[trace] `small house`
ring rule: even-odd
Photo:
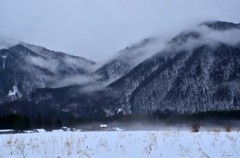
[[[99,126],[99,130],[103,131],[106,130],[107,130],[107,125],[106,124],[102,124]]]
[[[16,133],[16,131],[12,129],[2,129],[1,131],[0,129],[0,134],[12,134]]]
[[[41,133],[46,133],[46,130],[44,129],[34,129],[34,132]]]
[[[62,127],[63,132],[64,131],[67,131],[68,129],[68,127]]]

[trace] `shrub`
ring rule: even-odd
[[[190,124],[191,128],[191,131],[194,132],[199,132],[199,130],[201,126],[199,122],[194,122]]]
[[[227,126],[224,126],[226,132],[230,132],[232,127],[229,125],[225,125]]]

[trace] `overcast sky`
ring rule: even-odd
[[[240,23],[240,0],[0,0],[0,44],[2,45],[14,41],[21,41],[33,44],[40,45],[52,50],[61,51],[71,54],[81,56],[99,62],[107,59],[115,54],[120,50],[137,42],[145,38],[155,36],[161,37],[164,39],[172,37],[184,29],[189,28],[203,21],[210,20],[219,20]]]

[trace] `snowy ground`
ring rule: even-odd
[[[163,157],[164,158],[176,158],[180,157],[199,158],[226,158],[230,157],[235,158],[240,158],[240,132],[236,131],[229,132],[207,131],[195,133],[191,133],[190,131],[121,131],[109,132],[58,132],[44,133],[22,134],[10,134],[0,135],[0,158],[58,158],[127,158],[144,158],[148,157],[157,158]]]

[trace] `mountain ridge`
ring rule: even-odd
[[[116,57],[95,71],[86,72],[87,76],[95,79],[85,84],[64,86],[60,88],[55,87],[49,88],[37,87],[33,98],[29,99],[29,107],[34,100],[34,106],[40,111],[48,112],[51,108],[55,109],[60,113],[67,113],[72,114],[77,117],[103,117],[121,114],[143,114],[172,113],[183,114],[210,111],[219,111],[240,110],[240,104],[240,65],[240,28],[240,24],[216,21],[202,23],[194,28],[183,31],[166,43],[153,39],[146,39],[141,42],[119,52]],[[63,67],[60,76],[70,72],[73,74],[82,72],[70,67],[67,69]],[[26,50],[31,55],[35,57],[39,55],[35,52]],[[54,67],[48,71],[50,76],[55,74],[50,72],[58,69]],[[110,82],[110,83],[99,88],[94,87],[100,84]],[[91,92],[85,89],[91,87]],[[75,64],[76,68],[81,65]],[[12,51],[10,50],[0,50],[0,51]],[[0,65],[4,63],[0,60]],[[136,58],[137,62],[133,63]],[[144,55],[149,52],[150,54]],[[40,72],[45,70],[39,70]]]

